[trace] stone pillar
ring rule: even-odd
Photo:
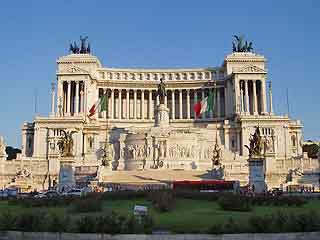
[[[249,163],[249,185],[252,191],[256,193],[263,193],[267,188],[265,181],[265,166],[264,168],[265,163],[265,159],[258,157],[249,157],[248,161]]]
[[[190,90],[189,89],[185,90],[187,91],[187,119],[190,119]]]
[[[182,112],[183,108],[183,107],[182,103],[183,105],[182,100],[182,89],[180,89],[179,92],[179,119],[183,119],[183,110]]]
[[[137,119],[137,89],[132,90],[134,91],[134,119]]]
[[[71,114],[71,81],[68,81],[67,97],[67,102],[66,100],[67,104],[67,115],[70,116]]]
[[[203,89],[201,89],[202,97],[202,101],[204,101],[205,97],[205,90]],[[205,119],[206,117],[206,112],[202,113],[202,119]]]
[[[144,102],[144,90],[141,90],[141,119],[144,119],[144,114],[145,110],[144,107],[145,109]]]
[[[111,114],[110,119],[113,119],[114,117],[114,89],[111,89]]]
[[[80,85],[79,81],[75,82],[76,84],[76,88],[75,92],[76,90],[75,97],[75,114],[78,115],[79,111],[79,83]]]
[[[55,92],[54,83],[50,84],[52,85],[51,92],[51,111],[50,116],[55,116]]]
[[[171,111],[172,115],[172,120],[176,119],[175,118],[175,90],[173,89],[171,90],[172,98],[172,113]]]
[[[269,108],[269,114],[272,115],[273,115],[273,110],[272,95],[272,86],[270,81],[269,86],[269,106],[270,110]]]
[[[151,121],[152,117],[152,90],[149,89],[149,118]]]
[[[225,135],[224,144],[226,149],[230,150],[230,130],[229,121],[227,120],[225,120],[224,125],[224,137]]]
[[[118,92],[119,93],[118,96],[118,119],[122,119],[122,89],[119,89]]]
[[[245,109],[246,114],[248,114],[249,116],[250,112],[249,102],[248,87],[248,80],[244,80],[245,84],[245,106],[246,104]]]
[[[267,114],[267,108],[266,93],[266,85],[265,85],[266,83],[264,79],[262,80],[261,81],[261,89],[260,94],[262,95],[261,98],[261,103],[262,105],[261,110],[262,114]]]
[[[253,111],[254,115],[257,115],[258,113],[257,105],[257,101],[256,86],[256,80],[253,80]]]
[[[109,102],[107,102],[109,98],[108,97],[108,92],[106,88],[103,88],[103,93],[106,99],[105,100],[107,104],[106,106],[108,106],[108,103]],[[104,119],[108,119],[108,115],[107,117],[108,111],[108,107],[107,108],[104,112],[103,110],[103,117]]]
[[[235,95],[234,103],[236,108],[235,111],[237,113],[241,112],[240,111],[240,100],[239,102],[240,98],[239,100],[240,96],[240,80],[239,82],[238,77],[235,77],[234,80],[234,84],[235,90],[234,95],[235,93],[234,97]]]
[[[57,97],[56,101],[57,111],[57,116],[61,116],[63,111],[62,109],[63,109],[63,82],[59,81],[57,83]]]
[[[241,85],[241,82],[240,85],[240,113],[242,114],[244,111],[244,107],[243,96],[244,98],[243,93],[243,89]]]
[[[83,113],[84,111],[84,91],[82,88],[80,91],[80,112]]]
[[[217,88],[217,96],[216,94],[217,100],[217,107],[216,105],[217,109],[217,117],[216,115],[217,118],[221,117],[221,110],[220,95],[220,88]]]
[[[126,89],[126,119],[129,119],[130,117],[130,94],[129,96],[130,92],[130,89]]]
[[[239,153],[240,155],[241,151],[241,137],[240,139],[241,133],[240,135],[241,131],[242,130],[238,130],[236,131],[237,137],[237,150]]]
[[[164,99],[164,104],[167,108],[167,94]]]

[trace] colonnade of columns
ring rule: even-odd
[[[266,93],[265,81],[257,80],[241,80],[240,83],[240,99],[239,104],[238,102],[239,107],[238,111],[243,114],[250,115],[264,114],[267,112]]]
[[[58,99],[57,110],[58,114],[61,114],[66,116],[70,116],[77,115],[85,111],[84,108],[85,95],[84,86],[84,82],[82,81],[63,81],[60,83],[58,83]]]
[[[122,119],[126,120],[133,119],[154,119],[156,108],[159,103],[159,99],[156,89],[132,89],[98,88],[100,98],[103,94],[107,94],[108,98],[108,112],[100,113],[99,118],[118,119]],[[170,109],[169,116],[171,120],[180,119],[196,119],[193,108],[194,104],[205,99],[213,88],[202,88],[200,89],[167,89],[167,95],[165,98],[164,104]],[[217,88],[215,102],[214,113],[204,113],[198,118],[203,119],[210,119],[218,117],[223,117],[225,113],[224,108],[224,93],[223,88]]]

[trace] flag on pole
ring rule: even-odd
[[[208,96],[204,99],[202,101],[198,101],[194,106],[194,111],[196,115],[196,117],[199,117],[202,113],[207,112],[212,112],[214,111],[215,99],[215,93],[214,91],[210,91]]]
[[[103,96],[99,98],[96,102],[96,104],[95,102],[91,108],[90,108],[88,116],[89,118],[93,116],[93,115],[99,111],[99,112],[106,111],[107,111],[107,99],[106,95],[103,95]]]

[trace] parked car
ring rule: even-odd
[[[16,188],[6,188],[4,191],[7,193],[8,197],[17,197],[18,191],[18,189]]]
[[[79,197],[84,195],[82,191],[82,189],[76,189],[74,188],[69,191],[62,194],[64,196],[79,196]]]
[[[49,191],[35,195],[34,197],[37,198],[48,198],[57,197],[61,195],[56,191],[50,190],[52,191]]]
[[[0,190],[0,198],[4,198],[8,197],[8,195],[7,191],[3,190]]]

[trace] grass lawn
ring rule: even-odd
[[[190,233],[195,232],[204,232],[215,223],[225,223],[231,216],[234,221],[240,224],[247,224],[248,218],[254,215],[260,215],[260,216],[274,213],[280,211],[286,213],[316,212],[320,215],[320,200],[310,200],[307,204],[302,207],[282,207],[268,206],[254,207],[251,212],[246,212],[224,211],[220,209],[216,202],[201,200],[177,199],[175,208],[171,212],[161,213],[152,208],[151,202],[144,199],[134,199],[130,200],[112,200],[103,202],[103,211],[96,213],[83,213],[79,214],[70,212],[70,207],[33,208],[25,208],[20,206],[8,205],[8,201],[0,201],[0,213],[8,210],[16,213],[20,213],[26,211],[39,211],[53,213],[61,215],[67,214],[75,218],[81,215],[86,215],[109,214],[112,210],[122,215],[127,215],[132,214],[133,208],[135,204],[148,206],[149,212],[152,216],[155,222],[155,228],[164,229],[179,233],[186,232]]]

